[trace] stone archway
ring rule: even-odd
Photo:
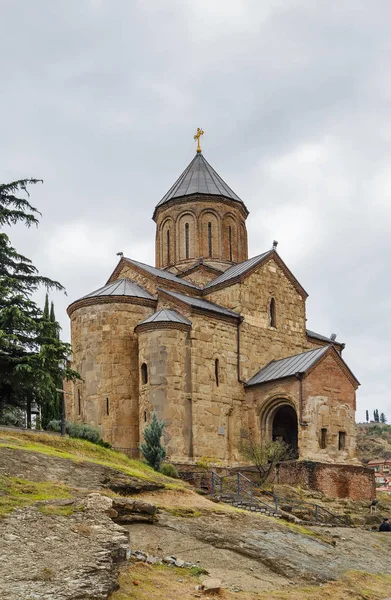
[[[298,458],[299,454],[298,447],[298,419],[295,404],[291,399],[278,397],[274,397],[267,402],[261,410],[259,415],[262,435],[266,440],[274,440],[280,438],[291,447],[291,452],[292,458]]]
[[[272,422],[272,440],[280,439],[290,446],[294,457],[298,457],[298,421],[295,409],[291,406],[286,404],[279,407],[275,412]]]

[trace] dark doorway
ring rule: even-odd
[[[273,419],[272,438],[274,440],[280,438],[292,448],[292,458],[298,458],[298,424],[296,412],[291,406],[284,405],[277,410]]]

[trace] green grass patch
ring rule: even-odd
[[[277,522],[286,526],[291,530],[296,533],[300,535],[304,535],[309,536],[315,538],[320,541],[329,545],[333,545],[333,541],[320,533],[304,526],[300,524],[293,523],[282,519],[276,519]]]
[[[46,504],[38,507],[39,512],[46,515],[52,515],[68,517],[69,516],[80,510],[74,505],[62,505],[50,504]]]
[[[16,432],[0,431],[0,447],[37,452],[54,457],[63,458],[77,462],[89,462],[113,468],[127,475],[151,482],[160,483],[169,489],[182,489],[187,486],[181,482],[176,482],[171,478],[157,472],[141,461],[128,458],[125,454],[104,448],[83,440],[68,438],[46,434],[36,434],[25,432]]]
[[[209,572],[205,569],[201,567],[195,566],[196,567],[191,567],[189,570],[190,574],[194,577],[200,577],[201,575],[205,575]]]
[[[13,477],[0,476],[0,517],[4,516],[13,510],[13,509],[33,504],[39,501],[44,501],[58,499],[66,499],[71,497],[69,489],[64,485],[59,483],[51,482],[36,483]]]

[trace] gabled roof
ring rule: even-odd
[[[273,360],[247,381],[245,386],[251,386],[280,379],[297,375],[304,375],[329,352],[332,352],[350,378],[359,385],[359,382],[343,360],[332,344],[308,351],[279,360]]]
[[[240,314],[231,310],[209,301],[204,300],[197,298],[188,296],[184,294],[161,288],[158,288],[158,290],[194,308],[208,311],[223,315],[227,317],[238,319],[242,318]]]
[[[297,374],[303,374],[310,368],[328,351],[329,347],[327,346],[292,356],[276,361],[274,360],[264,367],[255,375],[247,381],[246,385],[249,386],[287,377],[295,376]]]
[[[265,257],[273,252],[273,249],[268,251],[237,264],[229,268],[223,273],[214,279],[205,286],[204,289],[223,283],[227,282],[240,276],[244,274],[263,260]]]
[[[150,316],[146,319],[139,323],[139,325],[143,325],[149,323],[168,323],[166,322],[179,323],[191,326],[191,321],[176,311],[172,309],[161,309]]]
[[[224,181],[206,160],[202,154],[198,152],[177,180],[157,205],[155,209],[154,217],[158,208],[173,199],[180,198],[197,194],[203,195],[220,196],[240,203],[244,208],[246,212],[248,212],[243,202],[237,195]]]
[[[133,265],[139,269],[148,273],[154,276],[177,283],[178,285],[185,286],[192,288],[195,290],[201,290],[198,286],[186,280],[182,279],[169,271],[157,268],[126,257],[122,257],[116,267],[109,279],[109,282],[118,270],[122,262],[126,262]]]
[[[154,298],[150,293],[141,286],[129,279],[125,278],[121,278],[111,283],[104,286],[80,298],[80,300],[94,297],[105,296],[127,296],[150,299],[153,300]]]
[[[252,272],[259,265],[271,258],[278,264],[294,287],[295,287],[299,294],[306,298],[308,294],[286,265],[274,248],[233,266],[228,269],[223,273],[205,285],[204,290],[208,290],[216,286],[223,287],[226,285],[231,285],[241,280],[241,278]]]

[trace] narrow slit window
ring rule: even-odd
[[[144,411],[144,422],[148,421],[147,420],[147,413],[148,412]]]
[[[167,235],[166,233],[167,241],[167,264],[169,265],[171,261],[171,257],[170,240],[170,232],[171,231],[167,230]]]
[[[80,416],[81,412],[81,396],[80,389],[78,389],[78,413]]]
[[[215,381],[217,386],[219,386],[219,359],[215,359]]]
[[[338,441],[338,448],[340,451],[345,450],[346,444],[346,432],[341,431],[339,432]]]
[[[212,257],[212,223],[210,222],[208,222],[208,256],[211,257]]]
[[[185,226],[185,258],[188,259],[189,257],[189,249],[190,251],[189,244],[189,223],[186,223]]]
[[[109,399],[107,396],[106,401],[106,414],[108,417],[109,413]]]
[[[230,225],[228,228],[228,234],[229,252],[229,259],[232,263],[233,260],[232,243],[232,228]]]
[[[142,384],[144,385],[148,383],[148,370],[146,362],[141,365],[141,374]]]
[[[326,428],[322,428],[321,430],[320,443],[320,448],[322,449],[326,449],[327,445],[327,430]]]
[[[270,326],[276,328],[276,303],[274,298],[271,298],[270,303],[269,312],[270,312],[269,316],[270,320]]]

